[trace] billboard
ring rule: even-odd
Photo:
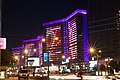
[[[89,61],[90,66],[89,64],[90,68],[98,66],[97,65],[97,61]]]
[[[28,67],[35,67],[40,66],[40,58],[38,57],[28,57]]]
[[[49,53],[44,53],[44,61],[47,62],[48,61],[50,56],[49,57]]]
[[[0,38],[0,49],[6,49],[6,38]]]

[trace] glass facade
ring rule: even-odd
[[[115,20],[118,20],[118,16],[117,16],[119,11],[120,5],[120,0],[104,0],[106,1],[100,0],[89,0],[88,3],[89,1],[88,10],[88,20],[89,24],[87,25],[89,25],[88,30],[89,28],[89,45],[96,47],[98,50],[102,50],[104,52],[101,55],[101,56],[106,57],[114,57],[120,54],[120,31],[118,30],[120,27],[118,24],[117,26],[118,22]]]

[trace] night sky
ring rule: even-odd
[[[63,18],[67,16],[71,13],[77,9],[87,9],[87,0],[2,0],[2,37],[6,37],[7,39],[7,49],[14,48],[22,45],[23,44],[23,40],[34,38],[38,37],[37,36],[42,34],[43,27],[42,26],[43,23],[54,20]]]

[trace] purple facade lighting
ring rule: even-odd
[[[84,45],[84,61],[89,61],[89,54],[88,54],[88,34],[87,34],[87,11],[86,10],[80,10],[80,9],[78,9],[68,16],[66,18],[63,18],[58,20],[50,21],[50,22],[47,22],[43,24],[43,26],[48,26],[48,25],[57,24],[57,23],[68,23],[69,19],[71,18],[78,13],[82,14],[82,19],[83,21],[82,21],[83,23],[82,23],[83,25],[82,25],[82,28],[83,28],[83,41],[84,41],[83,45]],[[69,33],[67,31],[68,31],[68,25],[67,24],[64,26],[64,54],[65,56],[68,56],[69,52],[68,52],[68,45],[70,44],[68,42],[66,42],[66,39],[68,39],[68,37],[67,34]],[[77,27],[77,26],[76,27]],[[65,27],[66,27],[66,28]],[[66,36],[67,36],[67,37]]]
[[[84,61],[89,61],[88,46],[88,37],[87,24],[87,15],[82,15],[83,19],[83,35],[84,47]]]
[[[26,40],[23,41],[25,44],[24,48],[28,49],[29,53],[29,54],[26,55],[35,56],[39,56],[40,52],[40,50],[39,49],[41,48],[39,48],[41,43],[41,39],[43,38],[43,35],[39,36],[37,38]],[[35,53],[34,54],[33,49],[36,48],[37,49]],[[26,44],[27,43],[29,44]]]
[[[42,37],[43,39],[43,35],[39,36],[38,37],[34,39],[25,40],[22,42],[28,42],[37,41],[41,39]]]
[[[64,49],[65,59],[67,59],[68,55],[68,31],[66,25],[67,27],[67,23],[66,21],[64,28]]]
[[[19,50],[24,48],[24,45],[22,45],[22,46],[14,48],[11,49],[13,50]]]
[[[58,23],[67,21],[69,19],[75,15],[75,14],[79,13],[83,14],[87,14],[87,11],[86,10],[82,10],[78,9],[71,14],[65,18],[64,18],[57,20],[52,21],[44,23],[43,26],[45,26]]]

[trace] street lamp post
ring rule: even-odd
[[[47,71],[48,79],[49,79],[49,73],[50,71],[49,71],[49,62],[51,62],[49,61],[49,53],[47,53],[47,58],[48,58],[48,61],[47,62],[48,71]],[[43,43],[46,42],[46,39],[45,38],[42,38],[42,41]],[[44,49],[44,48],[43,48]],[[44,51],[44,50],[43,50]]]
[[[112,61],[113,59],[109,57],[106,59],[105,60],[107,65],[106,69],[106,73],[108,70],[108,75],[112,74],[110,72],[110,67],[111,67],[109,63],[110,63],[111,59]]]
[[[18,67],[20,66],[20,62],[19,61],[20,61],[18,56],[14,56],[15,62],[16,60],[15,66],[19,66]],[[18,65],[17,63],[18,62]]]
[[[48,80],[49,78],[49,71],[50,73],[49,68],[49,52],[48,55]]]
[[[99,74],[99,57],[101,57],[97,54],[100,53],[101,53],[101,50],[97,51],[99,52],[97,53],[95,53],[95,49],[94,48],[90,48],[89,52],[90,50],[90,53],[94,54],[96,54],[97,62],[97,66],[98,76]]]
[[[50,58],[50,53],[48,53],[48,80],[49,78],[50,69],[49,71]],[[42,38],[42,42],[46,42],[46,39],[44,38]],[[54,40],[58,40],[60,38],[56,37],[55,36]]]
[[[35,58],[36,56],[36,51],[37,51],[35,47],[33,50],[33,51]]]
[[[96,54],[97,60],[97,66],[98,76],[99,74],[99,56],[100,55]]]
[[[24,51],[24,65],[26,64],[25,61],[26,56],[25,55],[26,53],[27,55],[28,51],[26,48]]]
[[[97,55],[97,64],[98,74],[99,76],[99,70],[100,72],[99,65],[99,57],[101,57],[97,54],[99,53],[95,54]],[[100,53],[101,53],[101,50],[97,51]]]

